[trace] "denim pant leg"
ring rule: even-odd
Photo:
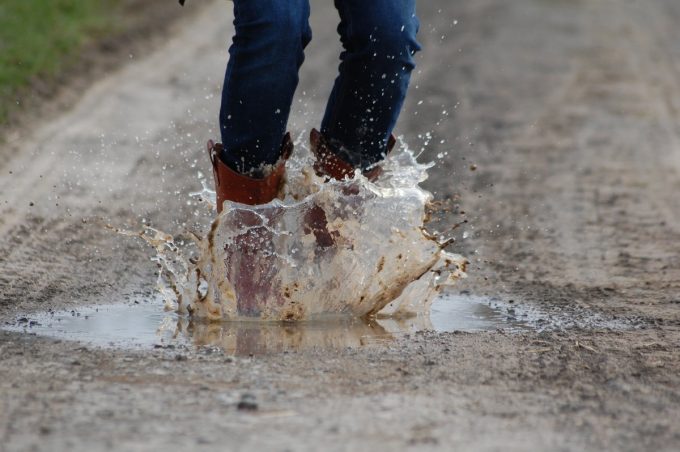
[[[420,48],[416,38],[419,25],[416,15],[415,0],[335,0],[335,5],[339,12],[341,20],[338,30],[344,48],[337,78],[328,103],[321,127],[323,133],[340,157],[357,167],[365,168],[383,158],[389,137],[397,121],[407,90],[411,73],[415,66],[413,56]]]
[[[309,0],[234,0],[234,16],[235,34],[229,50],[230,56],[226,71],[219,119],[224,152],[221,158],[231,168],[242,173],[251,172],[265,164],[274,164],[278,159],[294,93],[298,83],[298,71],[304,59],[304,49],[311,39],[311,30],[309,26]]]

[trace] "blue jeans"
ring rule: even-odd
[[[381,160],[403,104],[411,73],[415,66],[413,56],[420,48],[416,40],[418,25],[415,9],[415,0],[334,0],[340,16],[338,31],[344,49],[340,56],[339,74],[332,90],[321,125],[321,131],[335,152],[344,160],[359,168],[365,168]],[[279,157],[281,143],[285,133],[294,93],[298,84],[298,71],[304,60],[304,50],[312,36],[309,24],[310,0],[234,0],[235,30],[225,77],[220,115],[221,136],[224,146],[223,161],[233,169],[245,174],[264,164],[274,164]]]

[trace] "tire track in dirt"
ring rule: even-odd
[[[16,156],[3,166],[0,182],[0,274],[4,282],[0,287],[0,310],[34,309],[39,306],[77,303],[121,297],[120,291],[139,290],[140,285],[148,290],[153,284],[153,266],[148,262],[149,252],[142,244],[115,236],[103,227],[105,223],[139,228],[142,218],[173,232],[192,226],[194,208],[186,204],[186,194],[200,186],[195,176],[199,168],[207,174],[202,147],[203,137],[213,135],[210,130],[216,102],[207,103],[219,93],[219,82],[225,58],[220,28],[211,16],[211,9],[226,12],[227,5],[221,3],[206,10],[197,20],[198,25],[213,34],[196,39],[196,30],[186,29],[163,50],[142,61],[134,63],[95,84],[72,110],[34,130],[33,136],[22,142],[19,149],[6,148],[2,152]],[[189,74],[185,63],[197,54],[205,54],[205,64]]]
[[[481,169],[462,176],[456,189],[463,193],[463,208],[470,216],[472,239],[459,241],[469,256],[475,256],[476,270],[464,286],[492,294],[509,293],[506,298],[523,297],[545,306],[579,304],[615,315],[643,315],[651,321],[679,322],[678,313],[670,302],[677,287],[680,234],[676,193],[680,179],[675,163],[680,150],[673,106],[680,96],[674,61],[668,47],[678,51],[678,45],[654,28],[666,9],[678,10],[665,1],[651,8],[638,2],[607,2],[573,5],[533,2],[505,14],[503,24],[453,65],[449,85],[465,85],[477,104],[461,103],[450,131],[439,132],[450,142],[467,131],[475,151],[455,149],[454,155],[476,160]],[[533,27],[520,36],[510,33],[528,18]],[[465,75],[466,57],[478,62],[474,73]],[[652,17],[640,21],[637,9],[645,8]],[[465,162],[454,167],[458,174],[465,171]],[[456,163],[446,162],[447,170]]]

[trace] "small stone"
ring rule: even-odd
[[[243,394],[240,401],[237,405],[237,409],[240,411],[258,411],[258,405],[255,396],[251,394]]]

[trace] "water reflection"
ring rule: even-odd
[[[346,321],[326,321],[318,323],[279,323],[259,324],[254,322],[228,323],[199,323],[181,318],[177,323],[177,332],[192,340],[193,345],[200,346],[208,345],[218,347],[230,354],[240,355],[276,353],[287,351],[315,349],[334,350],[350,347],[356,347],[389,342],[394,336],[378,322]]]

